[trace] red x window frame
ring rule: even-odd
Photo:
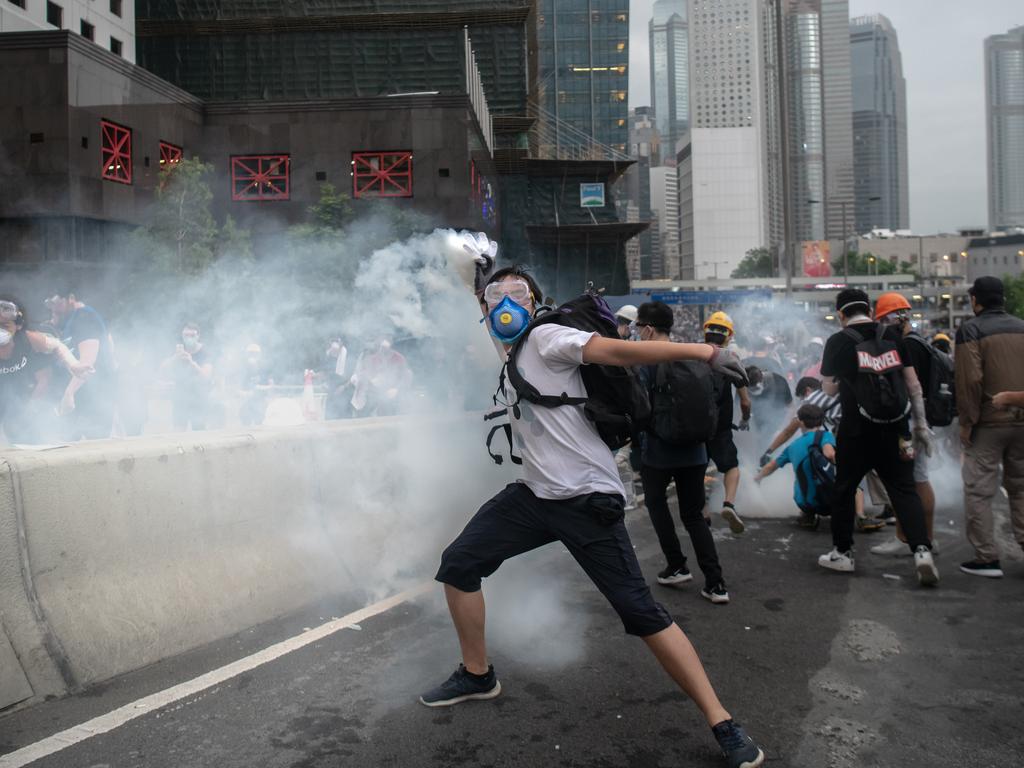
[[[376,151],[374,152],[353,152],[352,159],[353,197],[357,199],[366,198],[411,198],[413,194],[413,151]]]
[[[260,155],[243,155],[231,156],[232,201],[290,201],[290,154],[262,154]]]
[[[132,129],[102,118],[100,122],[101,134],[101,177],[105,180],[128,185],[132,185]]]
[[[182,147],[163,141],[159,141],[159,153],[160,157],[159,162],[161,167],[167,167],[171,165],[179,163],[183,158],[183,151]]]

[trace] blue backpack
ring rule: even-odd
[[[825,432],[819,430],[815,434],[812,444],[808,448],[807,455],[796,468],[797,479],[805,502],[803,509],[806,513],[826,516],[830,515],[835,497],[836,471],[835,465],[824,455],[822,443]],[[812,505],[808,500],[813,496],[815,501]]]

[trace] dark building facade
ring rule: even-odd
[[[564,200],[576,199],[576,217],[536,204],[537,173],[530,163],[537,155],[536,110],[528,99],[537,79],[536,0],[464,0],[460,2],[357,0],[271,4],[245,0],[143,0],[136,5],[138,67],[114,59],[89,42],[56,32],[0,36],[0,93],[12,116],[0,129],[7,159],[33,194],[0,199],[0,229],[20,234],[3,242],[0,259],[89,261],[114,258],[108,233],[143,223],[154,198],[161,159],[196,156],[215,167],[213,211],[220,221],[227,215],[253,232],[255,246],[306,218],[325,181],[351,196],[356,215],[371,205],[416,210],[438,226],[486,229],[501,240],[506,259],[559,265],[571,274],[568,262],[578,257],[584,279],[624,291],[624,248],[620,234],[600,225],[615,212],[610,185],[618,173],[616,164],[579,168],[571,160],[559,161],[564,181],[605,184],[607,211],[581,207],[579,185]],[[583,240],[571,227],[589,226],[594,228]],[[63,241],[40,234],[56,227]]]
[[[0,191],[0,257],[7,263],[52,261],[95,262],[130,257],[117,251],[120,233],[146,222],[160,180],[159,168],[182,157],[196,156],[213,166],[213,210],[221,221],[228,214],[259,236],[275,233],[306,219],[308,207],[319,199],[325,181],[350,194],[358,216],[361,206],[387,204],[417,210],[441,225],[499,230],[496,172],[481,125],[466,93],[289,102],[269,101],[209,104],[67,31],[0,35],[0,93],[6,108],[0,131],[9,182]]]

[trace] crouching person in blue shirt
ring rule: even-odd
[[[484,504],[443,554],[436,578],[442,583],[461,649],[462,662],[448,679],[419,698],[422,704],[435,708],[471,700],[494,699],[502,689],[488,658],[485,640],[485,606],[480,580],[493,574],[505,560],[557,541],[562,543],[618,613],[627,633],[641,637],[673,680],[698,705],[718,741],[729,768],[754,768],[764,763],[764,754],[721,704],[695,650],[681,629],[654,599],[642,573],[624,522],[624,492],[613,454],[580,406],[542,407],[523,401],[510,410],[511,424],[524,475]],[[549,323],[532,328],[517,352],[520,374],[541,392],[565,393],[570,398],[586,398],[580,367],[587,365],[636,366],[688,359],[703,360],[721,374],[743,381],[742,367],[733,354],[708,344],[679,344],[660,341],[632,342]],[[542,294],[533,277],[517,266],[495,271],[479,297],[492,332],[506,355],[523,330],[513,337],[503,329],[529,324]]]
[[[805,403],[796,413],[803,434],[783,450],[781,454],[762,468],[755,481],[759,483],[779,468],[791,464],[794,468],[794,500],[801,513],[799,523],[801,527],[816,529],[819,515],[830,515],[835,481],[835,436],[823,427],[825,415],[823,409],[816,405]]]

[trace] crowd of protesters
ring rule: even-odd
[[[346,343],[338,334],[324,340],[319,359],[309,361],[310,369],[294,366],[294,360],[273,361],[255,341],[233,345],[209,343],[197,322],[187,322],[163,345],[141,344],[132,339],[117,339],[102,315],[71,288],[59,288],[33,307],[12,296],[0,297],[0,419],[7,444],[41,445],[170,431],[200,430],[321,419],[337,419],[402,413],[412,397],[413,374],[409,361],[384,335],[365,343]],[[292,408],[302,402],[300,417]]]

